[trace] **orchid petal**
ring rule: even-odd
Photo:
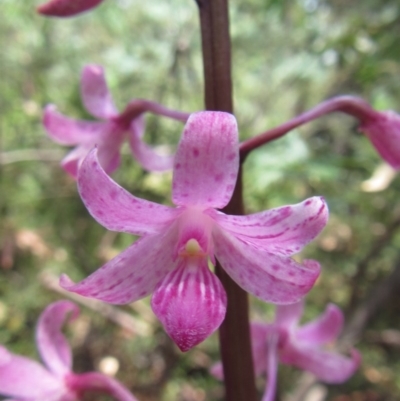
[[[90,141],[96,138],[104,129],[104,122],[95,122],[71,119],[58,112],[55,105],[47,105],[44,110],[43,121],[44,127],[52,140],[62,145],[74,145]]]
[[[313,345],[321,345],[335,340],[342,330],[344,321],[343,314],[341,310],[335,305],[329,304],[323,314],[313,321],[300,327],[296,331],[296,340],[300,342],[306,342]]]
[[[88,65],[83,68],[81,79],[81,95],[85,108],[94,116],[106,120],[116,116],[118,112],[114,104],[106,82],[104,71],[103,67],[98,65]]]
[[[251,342],[252,356],[255,375],[257,377],[266,371],[267,365],[267,361],[265,357],[268,353],[267,342],[267,338],[271,333],[273,329],[275,334],[276,332],[271,325],[265,324],[258,322],[253,322],[250,324]],[[224,377],[223,370],[222,362],[218,362],[211,367],[210,372],[213,376],[222,381]]]
[[[101,224],[109,230],[126,232],[131,234],[140,235],[156,233],[166,226],[166,224],[176,218],[180,211],[176,209],[161,205],[135,197],[129,193],[112,180],[104,171],[97,158],[96,151],[94,148],[88,155],[83,162],[79,170],[78,179],[78,188],[82,199],[91,215]]]
[[[183,259],[178,267],[164,277],[155,290],[151,301],[152,309],[164,326],[166,331],[182,351],[187,351],[207,338],[219,327],[223,320],[226,312],[226,294],[220,281],[209,269],[206,258],[193,257]]]
[[[296,326],[300,319],[303,313],[304,307],[303,301],[301,299],[300,301],[289,305],[277,305],[276,307],[275,318],[274,323],[280,326],[284,326],[288,328],[291,327]]]
[[[119,126],[113,122],[105,123],[105,128],[102,134],[103,134],[96,143],[97,149],[97,156],[100,163],[105,172],[109,174],[115,170],[119,166],[120,162],[120,149],[122,145],[125,138],[125,131]]]
[[[291,258],[269,253],[245,243],[229,234],[216,227],[213,231],[213,235],[216,256],[223,268],[237,284],[246,291],[267,302],[282,304],[286,304],[296,302],[302,298],[312,287],[319,275],[320,269],[318,262],[314,261],[304,261],[303,265],[296,262]]]
[[[122,401],[137,401],[137,399],[119,382],[113,378],[98,372],[88,372],[90,373],[74,374],[67,377],[66,380],[68,387],[80,394],[86,391],[94,391],[108,394],[117,400]]]
[[[199,112],[190,115],[186,125],[175,156],[172,196],[174,204],[183,206],[196,205],[204,207],[222,208],[228,203],[233,193],[237,177],[239,165],[238,133],[236,121],[233,115],[221,112]]]
[[[42,396],[47,393],[60,391],[63,387],[63,382],[58,378],[50,373],[41,365],[33,360],[10,353],[4,347],[0,346],[1,359],[0,364],[0,394],[13,397],[26,399],[30,400],[35,399],[41,399]],[[3,358],[6,354],[7,358]]]
[[[326,351],[313,347],[305,347],[304,344],[296,344],[296,346],[291,345],[291,346],[281,352],[280,357],[282,363],[293,365],[303,370],[306,370],[312,373],[321,380],[327,383],[342,383],[349,379],[355,372],[358,368],[361,361],[361,357],[358,351],[352,349],[350,357],[347,357],[335,352]]]
[[[64,335],[62,334],[61,329],[68,315],[72,314],[71,318],[76,318],[79,313],[79,308],[73,303],[69,301],[59,301],[51,304],[43,311],[39,318],[36,333],[36,340],[38,349],[43,361],[50,371],[61,378],[72,369],[72,358],[71,349]]]
[[[266,371],[267,363],[265,356],[268,352],[266,340],[269,326],[268,325],[256,322],[252,322],[250,326],[251,338],[251,342],[253,362],[255,375],[259,376]]]
[[[326,224],[328,219],[328,209],[326,203],[322,197],[313,197],[295,205],[281,207],[254,214],[242,216],[227,215],[214,212],[216,221],[225,229],[244,241],[251,243],[272,253],[283,255],[291,255],[298,252],[319,234]]]
[[[224,379],[223,366],[221,361],[219,361],[212,366],[209,371],[210,371],[211,375],[218,379],[222,381]]]
[[[174,266],[172,259],[172,251],[176,236],[176,230],[172,229],[161,235],[150,235],[140,239],[85,279],[75,285],[66,275],[62,275],[60,281],[60,286],[69,291],[88,297],[90,297],[114,304],[124,304],[132,302],[142,298],[152,293],[157,284]]]
[[[400,115],[393,111],[387,111],[383,112],[374,112],[375,118],[364,121],[359,128],[362,131],[366,134],[382,158],[396,170],[400,170]]]
[[[266,339],[268,352],[263,355],[267,355],[267,373],[266,388],[263,396],[262,401],[275,401],[276,392],[278,364],[278,350],[279,336],[277,332],[273,332],[268,335]]]
[[[81,163],[90,150],[86,145],[81,145],[70,151],[64,158],[61,162],[61,165],[63,169],[75,179],[77,179],[79,168]]]
[[[139,116],[131,122],[129,141],[132,153],[137,161],[148,171],[163,171],[172,169],[174,157],[173,155],[161,155],[155,152],[152,147],[146,144],[142,139],[144,132],[144,120],[142,116]]]
[[[95,7],[104,0],[50,0],[37,8],[37,11],[41,14],[49,16],[64,17],[69,17],[88,10]]]

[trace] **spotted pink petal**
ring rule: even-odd
[[[386,111],[384,112],[375,112],[372,118],[365,120],[359,128],[367,135],[376,149],[383,159],[395,169],[400,170],[400,115],[393,111]]]
[[[88,10],[95,7],[104,0],[51,0],[46,3],[38,7],[37,10],[39,13],[47,16],[64,17],[69,17]]]
[[[216,256],[223,268],[238,285],[248,292],[265,301],[280,304],[285,304],[297,302],[311,289],[320,272],[320,267],[317,261],[304,261],[302,265],[296,262],[291,258],[273,254],[252,246],[243,242],[239,239],[215,226],[213,233]]]
[[[215,218],[222,227],[243,240],[272,253],[283,255],[291,255],[298,252],[321,232],[328,220],[328,209],[323,197],[313,197],[295,205],[281,207],[254,214],[242,216],[227,215],[220,213],[215,213]]]
[[[304,310],[304,305],[303,300],[299,300],[301,301],[291,304],[287,305],[277,305],[276,307],[275,318],[274,323],[280,326],[288,328],[296,326],[300,320]]]
[[[79,394],[86,391],[91,391],[105,393],[111,395],[115,399],[119,401],[138,401],[123,385],[113,378],[97,372],[90,372],[88,373],[70,375],[66,379],[68,386]]]
[[[59,113],[54,105],[47,105],[44,110],[43,123],[46,130],[51,139],[60,144],[65,145],[75,145],[92,141],[104,130],[104,123],[100,122],[94,122],[71,119]]]
[[[95,148],[88,155],[83,162],[78,175],[78,188],[82,199],[91,215],[101,224],[109,230],[126,232],[137,235],[151,234],[159,232],[169,223],[176,218],[180,211],[176,209],[165,206],[135,197],[129,193],[112,180],[104,171],[100,165],[96,153]]]
[[[327,383],[343,383],[353,375],[360,365],[361,359],[359,352],[353,349],[349,358],[338,353],[323,350],[316,347],[305,347],[304,344],[293,346],[293,344],[287,349],[281,350],[280,356],[281,362],[293,365],[303,370],[306,370],[312,373],[321,380]]]
[[[190,115],[186,125],[175,156],[172,195],[174,204],[183,206],[196,205],[206,208],[223,208],[229,201],[233,192],[237,177],[239,165],[238,132],[235,117],[231,114],[220,112],[199,112]]]
[[[36,333],[36,341],[39,352],[43,361],[50,371],[57,376],[62,377],[72,369],[72,358],[71,349],[64,335],[62,334],[61,329],[69,314],[72,318],[76,318],[79,313],[78,307],[73,303],[69,301],[59,301],[51,304],[43,311],[39,318]]]
[[[132,302],[142,298],[152,293],[157,284],[174,266],[172,255],[173,246],[175,242],[176,234],[174,228],[161,235],[151,235],[143,237],[129,247],[89,276],[77,284],[73,283],[66,275],[62,275],[60,281],[60,286],[69,291],[88,297],[90,297],[114,304],[124,304]]]
[[[33,360],[10,353],[4,347],[0,346],[0,394],[7,396],[16,397],[17,399],[38,400],[44,399],[46,394],[52,393],[59,394],[66,393],[67,391],[62,381],[57,377],[53,375],[41,365]]]
[[[316,319],[298,328],[295,335],[297,341],[307,343],[311,345],[320,345],[328,343],[335,340],[342,330],[344,321],[343,313],[336,305],[330,304],[326,308],[325,312]]]
[[[118,112],[113,102],[112,97],[109,91],[105,77],[103,67],[98,65],[88,65],[83,68],[81,79],[81,95],[85,108],[94,116],[106,120],[116,116]]]
[[[151,304],[154,312],[162,323],[166,331],[182,351],[187,351],[207,338],[220,326],[224,318],[226,310],[226,293],[218,278],[209,270],[206,258],[194,257],[193,258],[183,259],[178,267],[166,275],[164,279],[159,283],[152,296]]]
[[[130,126],[129,142],[132,153],[137,161],[146,169],[150,171],[164,171],[172,169],[174,157],[173,155],[162,155],[155,152],[154,149],[145,143],[142,138],[143,137],[145,124],[142,115],[133,120]]]

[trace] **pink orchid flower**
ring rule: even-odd
[[[227,205],[233,193],[239,169],[239,150],[237,125],[233,115],[221,112],[200,112],[190,115],[176,152],[173,174],[172,197],[175,208],[161,205],[135,197],[115,183],[102,169],[96,157],[96,150],[91,151],[82,164],[78,177],[78,186],[81,197],[92,216],[107,229],[143,236],[139,240],[87,278],[75,285],[65,274],[59,281],[63,288],[82,295],[117,304],[129,303],[153,293],[151,303],[153,310],[164,326],[167,332],[183,352],[202,341],[218,328],[224,318],[226,309],[226,294],[219,280],[209,269],[209,261],[215,264],[217,258],[225,270],[239,286],[262,300],[279,303],[293,303],[309,291],[319,274],[320,268],[316,261],[305,261],[303,265],[290,258],[320,233],[328,220],[327,206],[321,197],[313,197],[301,203],[245,216],[229,216],[217,210]]]
[[[348,358],[336,352],[327,350],[324,346],[336,340],[342,330],[344,318],[340,308],[330,303],[323,314],[317,319],[299,327],[298,323],[303,313],[303,302],[300,301],[291,305],[280,305],[276,307],[276,314],[274,322],[269,324],[257,323],[251,323],[251,334],[253,359],[256,376],[265,372],[269,373],[265,393],[262,401],[273,401],[275,396],[278,361],[284,364],[292,365],[312,373],[320,380],[330,384],[342,383],[349,379],[359,367],[361,356],[357,350],[352,349]],[[223,378],[222,364],[220,362],[212,367],[211,373],[219,379]]]
[[[375,110],[371,109],[364,119],[361,120],[360,130],[364,132],[376,149],[382,158],[396,170],[400,170],[400,115],[392,110],[379,112]]]
[[[152,102],[138,99],[131,102],[123,113],[119,114],[115,107],[105,79],[103,68],[97,65],[87,65],[83,70],[81,77],[81,94],[85,108],[94,116],[104,121],[84,121],[71,119],[57,112],[55,105],[49,105],[45,108],[43,122],[45,128],[51,139],[60,144],[71,146],[78,145],[64,159],[61,164],[64,169],[75,178],[80,164],[89,151],[96,145],[98,149],[98,155],[100,162],[107,173],[113,172],[120,165],[120,149],[123,142],[128,136],[132,153],[138,162],[146,169],[152,171],[164,171],[172,168],[173,162],[173,156],[159,155],[142,140],[144,128],[143,112],[148,111],[186,122],[188,114],[171,110]]]
[[[58,301],[49,305],[42,313],[39,318],[36,333],[36,343],[45,367],[37,362],[22,356],[15,355],[0,345],[0,394],[13,397],[13,401],[76,401],[81,399],[86,391],[94,391],[108,394],[120,401],[137,401],[124,386],[114,379],[98,372],[93,372],[78,374],[72,373],[72,358],[71,349],[60,329],[70,313],[73,320],[79,313],[78,307],[70,301]]]
[[[63,17],[69,17],[89,10],[95,7],[100,4],[104,0],[51,0],[37,7],[37,11],[41,14],[48,16]]]

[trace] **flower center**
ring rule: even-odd
[[[198,241],[196,239],[192,238],[187,241],[185,245],[179,254],[179,256],[184,257],[202,257],[206,256]]]

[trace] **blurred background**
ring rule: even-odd
[[[80,71],[86,63],[103,64],[114,99],[121,110],[131,98],[147,98],[184,111],[202,110],[202,70],[197,9],[194,0],[141,1],[137,0],[107,0],[97,9],[72,19],[48,19],[34,13],[39,1],[0,0],[1,21],[0,28],[0,342],[14,352],[38,359],[33,339],[37,316],[49,302],[65,297],[57,288],[57,276],[65,271],[75,280],[82,279],[134,241],[131,235],[108,232],[90,217],[77,194],[75,182],[58,166],[67,149],[54,144],[46,135],[40,122],[44,105],[54,102],[61,112],[74,118],[91,119],[82,106],[79,90]],[[350,381],[337,387],[318,384],[294,368],[280,367],[280,400],[383,401],[400,399],[400,180],[380,159],[366,138],[357,131],[357,121],[341,114],[331,114],[253,152],[244,165],[245,208],[249,213],[300,201],[309,196],[324,195],[332,213],[327,228],[299,257],[316,258],[323,266],[322,275],[308,297],[304,322],[320,314],[330,301],[344,309],[348,323],[345,333],[363,354],[363,365]],[[400,110],[400,3],[395,0],[232,0],[231,17],[235,108],[242,140],[274,126],[336,94],[354,94],[366,98],[375,108]],[[82,314],[66,331],[73,347],[75,371],[98,369],[115,375],[133,391],[140,401],[222,401],[224,388],[207,371],[218,358],[217,335],[185,354],[181,354],[168,338],[150,309],[148,298],[127,306],[111,307],[80,300]],[[131,158],[127,145],[123,150],[123,166],[112,176],[119,184],[141,197],[170,205],[171,174],[152,174],[144,171]],[[146,140],[155,145],[168,145],[174,150],[183,124],[148,116]],[[273,308],[251,298],[251,317],[267,321],[273,318]],[[261,396],[264,378],[258,381]]]

